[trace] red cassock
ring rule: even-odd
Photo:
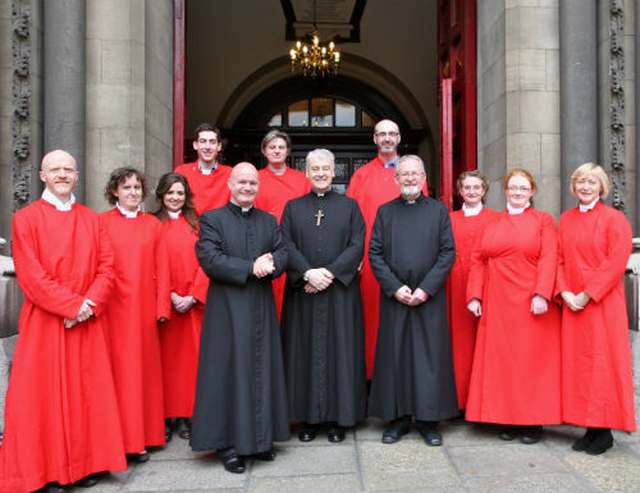
[[[473,253],[467,291],[467,301],[478,297],[482,302],[482,315],[479,322],[465,418],[471,421],[521,425],[557,424],[561,422],[560,357],[560,310],[552,300],[545,315],[531,314],[531,299],[537,294],[550,301],[555,281],[557,253],[557,232],[552,215],[529,208],[521,214],[502,213],[493,221],[487,224]]]
[[[473,360],[478,319],[467,309],[466,295],[472,251],[487,223],[499,216],[498,212],[484,207],[478,215],[466,217],[462,209],[450,214],[456,250],[456,259],[447,281],[448,320],[451,339],[458,401],[459,409],[465,409]]]
[[[161,239],[162,223],[152,215],[141,213],[135,218],[125,218],[117,208],[101,214],[109,233],[115,256],[115,286],[106,312],[108,322],[107,339],[109,344],[123,432],[126,453],[139,453],[148,446],[164,444],[164,409],[160,342],[157,320],[171,316],[168,257]]]
[[[172,307],[170,320],[160,325],[160,340],[162,355],[165,418],[192,417],[194,405],[200,335],[204,306],[209,280],[200,267],[195,254],[195,244],[198,239],[198,233],[192,230],[190,224],[181,214],[177,219],[168,219],[163,223],[162,239],[169,259],[171,291],[181,296],[193,296],[198,302],[186,313],[179,313]]]
[[[275,216],[280,224],[286,203],[290,200],[297,198],[310,192],[311,188],[310,184],[305,174],[297,170],[287,167],[285,173],[278,176],[267,167],[259,170],[259,177],[260,183],[258,196],[255,201],[255,207],[268,212]],[[284,274],[272,281],[272,283],[278,315],[280,317],[286,280],[286,275]]]
[[[347,196],[353,198],[358,202],[366,223],[365,254],[363,258],[363,267],[360,282],[365,328],[365,349],[367,373],[368,380],[372,376],[379,321],[379,304],[380,290],[379,285],[370,267],[368,255],[369,242],[372,229],[379,206],[396,198],[400,195],[399,188],[395,180],[395,167],[385,168],[382,159],[376,158],[358,169],[351,178],[347,192]],[[423,194],[428,197],[428,187],[426,181],[423,190]]]
[[[199,169],[197,161],[190,163],[185,163],[175,168],[174,172],[182,175],[186,178],[193,195],[194,206],[199,215],[209,210],[222,207],[229,201],[230,195],[230,191],[228,187],[228,180],[232,170],[232,167],[218,163],[217,168],[208,175],[203,174]]]
[[[49,482],[70,483],[96,472],[107,470],[120,471],[127,469],[122,439],[115,391],[104,331],[104,309],[113,285],[113,257],[106,234],[96,213],[81,205],[74,204],[71,211],[61,212],[43,199],[15,213],[13,224],[13,251],[17,277],[25,297],[20,317],[18,338],[6,400],[4,438],[0,452],[0,491],[20,493],[37,490]],[[86,297],[95,302],[94,317],[69,329],[64,328],[64,318],[74,319]]]
[[[592,212],[580,213],[578,208],[565,212],[559,220],[559,253],[556,292],[568,291],[578,294],[584,290],[592,299],[582,311],[573,312],[565,306],[562,315],[562,345],[563,422],[588,427],[614,428],[635,432],[634,389],[625,296],[622,280],[632,248],[632,234],[630,225],[621,212],[598,202]]]

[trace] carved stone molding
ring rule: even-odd
[[[612,205],[617,209],[625,212],[626,176],[625,162],[626,157],[625,100],[624,82],[625,78],[624,26],[625,22],[623,0],[610,0],[610,31],[611,37],[609,71],[611,79],[611,98],[610,105],[611,127],[610,146],[612,189]]]
[[[12,111],[12,129],[11,164],[13,187],[12,206],[13,212],[28,204],[30,200],[30,185],[32,170],[32,162],[30,153],[31,145],[31,132],[30,121],[31,99],[30,60],[31,59],[30,20],[31,12],[29,0],[11,0],[12,39],[12,99],[11,103]]]

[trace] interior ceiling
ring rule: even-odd
[[[316,26],[320,39],[331,39],[341,42],[359,42],[360,21],[366,5],[366,0],[280,0],[285,15],[286,23],[286,39],[291,40],[301,38],[308,35]]]

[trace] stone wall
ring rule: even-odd
[[[541,1],[521,0],[491,0],[478,5],[478,127],[479,167],[487,173],[493,184],[487,202],[490,207],[504,208],[500,178],[513,168],[524,168],[531,172],[540,188],[535,199],[537,208],[558,215],[560,209],[559,190],[560,160],[559,75],[559,49],[558,6],[556,0]]]
[[[102,191],[111,172],[117,167],[129,165],[145,171],[150,176],[150,185],[155,185],[156,178],[172,168],[171,148],[172,144],[173,26],[173,3],[169,0],[156,1],[148,0],[90,0],[87,4],[87,131],[87,205],[97,210],[103,210],[107,207]]]
[[[42,71],[42,0],[0,0],[0,73],[0,184],[0,236],[9,240],[11,233],[11,223],[14,209],[30,202],[39,196],[42,188],[37,173],[42,152],[42,126],[43,122],[42,95],[43,76]],[[18,161],[19,166],[14,169],[15,149],[22,147],[25,158]],[[19,53],[26,64],[18,69],[14,55]],[[5,247],[0,249],[0,254],[10,255],[10,242]],[[18,105],[17,98],[21,98],[19,115],[14,111]],[[16,201],[15,197],[18,190],[22,200]]]

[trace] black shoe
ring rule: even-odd
[[[35,492],[33,493],[68,493],[69,491],[68,487],[60,485],[58,482],[50,482]]]
[[[178,418],[177,423],[177,430],[179,437],[186,440],[190,440],[192,436],[191,425],[189,418]]]
[[[276,456],[276,454],[275,450],[271,449],[270,450],[263,452],[258,453],[253,455],[252,457],[257,460],[264,461],[271,461],[275,460]]]
[[[523,427],[522,432],[521,443],[526,444],[533,444],[537,443],[541,440],[542,436],[542,425],[536,425],[534,426],[527,426]]]
[[[507,441],[513,440],[520,434],[521,430],[519,426],[515,425],[507,425],[500,431],[498,435],[500,439]]]
[[[312,441],[316,438],[317,434],[317,427],[306,424],[305,423],[298,433],[298,437],[301,442],[308,442]]]
[[[98,482],[98,480],[95,474],[93,474],[85,477],[73,483],[72,484],[73,487],[88,488],[95,486]]]
[[[136,453],[132,453],[126,454],[127,461],[133,463],[143,463],[149,461],[150,457],[148,452],[144,451],[145,452]]]
[[[581,438],[577,439],[572,446],[572,450],[580,452],[581,451],[585,451],[589,445],[593,440],[595,438],[597,429],[595,428],[587,428],[585,435]]]
[[[419,430],[422,437],[427,445],[432,446],[442,446],[442,437],[438,430],[434,427],[426,427]]]
[[[165,421],[165,442],[168,443],[171,441],[172,437],[172,419],[170,418],[166,418]]]
[[[591,443],[587,447],[585,452],[589,455],[600,455],[613,446],[613,436],[610,429],[606,428],[601,428],[596,430],[595,436]]]
[[[391,421],[388,427],[384,431],[382,437],[382,443],[389,444],[395,443],[401,440],[402,436],[407,434],[410,429],[410,419],[401,418]]]
[[[245,460],[240,455],[239,457],[236,453],[232,453],[222,458],[223,465],[226,471],[232,473],[244,473],[246,469]]]
[[[337,443],[342,442],[345,438],[346,434],[344,428],[337,426],[339,427],[332,427],[327,430],[327,437],[329,442],[333,443]]]

